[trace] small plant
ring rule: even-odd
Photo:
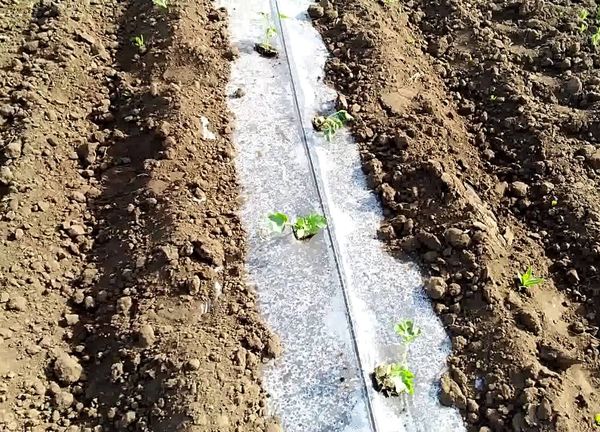
[[[276,26],[269,13],[261,12],[260,14],[263,18],[265,23],[265,27],[263,39],[261,43],[256,43],[254,47],[256,51],[260,54],[265,57],[275,57],[279,54],[277,50],[271,43],[278,33]],[[280,14],[278,16],[283,19],[289,18],[286,15]]]
[[[421,329],[416,327],[412,320],[404,320],[395,325],[394,330],[402,339],[404,346],[402,360],[398,362],[380,365],[376,367],[373,375],[377,390],[388,396],[398,396],[402,394],[406,394],[413,395],[415,387],[414,382],[415,376],[408,366],[408,356],[409,346],[418,338],[421,333]]]
[[[333,137],[337,132],[340,129],[348,122],[355,119],[345,110],[340,110],[326,117],[322,116],[318,116],[313,119],[313,127],[317,130],[323,133],[327,141],[331,141]]]
[[[135,46],[141,51],[145,51],[146,48],[144,36],[141,33],[140,35],[133,37],[132,41]]]
[[[519,278],[520,287],[527,288],[537,285],[543,282],[543,278],[538,278],[533,275],[532,267],[530,265],[527,270],[524,274],[518,273],[518,280]]]
[[[296,239],[301,240],[309,239],[315,235],[321,230],[327,227],[327,219],[323,216],[315,213],[299,217],[291,224],[290,219],[285,213],[277,212],[269,215],[268,217],[272,230],[279,233],[283,233],[288,226],[291,227],[293,233]]]
[[[161,9],[166,10],[168,9],[168,0],[152,0],[153,5]]]
[[[595,33],[591,36],[591,41],[593,46],[597,48],[600,43],[600,28],[599,26]]]
[[[395,325],[394,330],[403,340],[403,342],[407,345],[411,344],[415,339],[421,335],[421,329],[414,326],[413,320],[404,320],[399,323]]]
[[[594,417],[594,422],[596,426],[600,426],[600,413],[596,413]]]
[[[577,18],[579,23],[579,28],[578,26],[579,31],[583,33],[587,30],[589,26],[587,20],[589,14],[588,10],[584,9],[583,9],[579,11]]]

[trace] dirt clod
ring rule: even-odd
[[[83,369],[78,360],[74,357],[64,352],[58,352],[54,361],[53,370],[56,377],[60,382],[67,385],[76,383],[82,376]]]

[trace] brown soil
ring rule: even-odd
[[[262,361],[277,354],[277,341],[266,331],[257,314],[254,294],[244,280],[244,236],[236,212],[238,205],[237,186],[232,159],[234,153],[224,91],[233,54],[228,47],[226,14],[206,0],[186,1],[162,10],[148,1],[40,1],[34,4],[0,0],[0,193],[0,431],[159,431],[174,430],[207,431],[278,430],[266,415],[259,371]],[[201,116],[207,118],[216,140],[203,138]],[[145,47],[137,49],[131,41],[134,36],[144,35]]]
[[[385,206],[386,218],[380,234],[394,253],[416,255],[431,276],[425,286],[452,338],[453,353],[449,360],[449,373],[441,379],[441,402],[459,407],[472,431],[559,431],[582,432],[595,430],[594,414],[600,411],[599,315],[600,195],[598,191],[600,162],[598,116],[600,57],[589,39],[596,29],[596,6],[590,9],[590,28],[580,33],[576,18],[581,6],[564,1],[532,1],[414,0],[380,3],[369,0],[336,0],[312,6],[309,11],[333,55],[327,67],[327,77],[342,94],[339,104],[357,118],[352,130],[360,146],[365,171]],[[516,274],[530,266],[545,281],[527,289],[517,287]]]

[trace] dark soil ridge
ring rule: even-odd
[[[279,352],[278,342],[264,327],[255,306],[255,293],[244,281],[244,235],[237,215],[238,189],[233,162],[234,153],[224,91],[234,53],[228,45],[226,12],[213,9],[209,1],[199,0],[163,11],[146,1],[115,2],[39,2],[32,11],[32,24],[21,45],[39,41],[28,53],[23,48],[4,64],[23,63],[23,70],[8,68],[0,73],[2,103],[12,110],[0,128],[2,142],[13,137],[28,137],[19,155],[2,160],[13,175],[2,199],[0,321],[0,430],[139,431],[187,430],[191,431],[278,430],[278,426],[266,416],[266,395],[261,387],[260,366]],[[205,116],[217,139],[204,139],[200,116]],[[52,21],[40,23],[39,7],[56,11]],[[143,33],[146,49],[136,49],[130,40]],[[18,94],[28,88],[24,99]]]
[[[360,147],[364,168],[372,187],[380,193],[387,217],[380,231],[393,253],[416,255],[432,276],[425,286],[452,338],[453,353],[449,360],[449,373],[441,379],[441,402],[459,407],[472,431],[594,431],[593,418],[600,408],[596,389],[599,381],[598,323],[595,309],[599,299],[589,251],[593,251],[600,239],[588,216],[597,208],[596,174],[589,169],[594,153],[582,137],[593,128],[594,110],[581,98],[577,109],[555,103],[559,99],[537,100],[534,111],[518,85],[532,65],[517,64],[496,70],[497,65],[511,63],[495,50],[500,45],[483,30],[479,39],[458,34],[479,27],[469,18],[476,5],[458,3],[403,3],[421,29],[412,25],[398,3],[387,5],[359,0],[315,5],[309,11],[333,55],[327,66],[327,77],[343,95],[338,105],[349,110],[358,119],[352,127]],[[530,263],[537,274],[546,277],[545,283],[526,290],[516,288],[516,271],[523,272]],[[583,126],[577,133],[562,134],[558,143],[548,140],[564,130],[564,121],[554,121],[553,110]],[[565,149],[574,142],[587,150],[587,156],[568,159]],[[471,59],[455,54],[452,61],[432,59],[427,53],[449,55],[468,49]],[[493,3],[478,6],[502,11],[502,7]],[[542,42],[553,44],[551,36]],[[516,6],[504,5],[510,12]],[[580,184],[565,183],[567,178]]]

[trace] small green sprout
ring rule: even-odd
[[[282,234],[287,226],[291,227],[293,233],[297,240],[303,240],[308,239],[316,235],[321,230],[327,227],[327,220],[324,216],[315,213],[299,217],[291,224],[290,219],[286,214],[279,212],[269,214],[268,218],[272,230]]]
[[[166,10],[168,9],[168,0],[152,0],[153,5],[161,9]]]
[[[537,285],[543,282],[543,278],[538,278],[533,275],[533,271],[530,265],[527,270],[524,274],[518,273],[519,283],[520,281],[520,287],[527,288]]]
[[[323,133],[327,141],[331,141],[333,137],[337,132],[340,129],[348,122],[355,119],[345,110],[340,110],[326,117],[322,116],[318,116],[313,119],[313,127],[317,130]]]
[[[599,26],[595,33],[591,36],[591,41],[593,46],[597,48],[600,43],[600,28]]]
[[[265,57],[274,57],[278,55],[278,51],[271,43],[278,33],[275,23],[272,19],[270,13],[261,12],[260,14],[263,18],[265,23],[265,27],[263,39],[261,43],[256,43],[254,48],[257,52]],[[284,19],[288,18],[285,14],[278,14],[279,18]]]
[[[497,100],[497,96],[493,94],[491,95],[490,96],[490,101],[492,101],[493,102]]]
[[[145,49],[145,40],[143,35],[141,34],[138,36],[133,37],[132,41],[134,45],[138,48],[142,50]]]
[[[409,346],[421,335],[421,329],[415,326],[412,320],[402,320],[394,326],[394,330],[402,339],[404,346],[403,356],[400,362],[391,363],[380,365],[375,368],[373,376],[378,390],[388,396],[398,396],[402,394],[406,394],[413,395],[415,388],[414,382],[415,376],[408,366],[408,356]]]
[[[594,416],[594,422],[596,426],[600,426],[600,413],[596,413]]]
[[[551,206],[554,207],[558,205],[558,199],[556,197],[552,197],[554,198],[551,201]]]
[[[583,33],[587,30],[589,26],[587,22],[587,17],[588,19],[589,14],[588,10],[584,9],[583,9],[579,11],[578,16],[579,28],[578,26],[579,31]]]

